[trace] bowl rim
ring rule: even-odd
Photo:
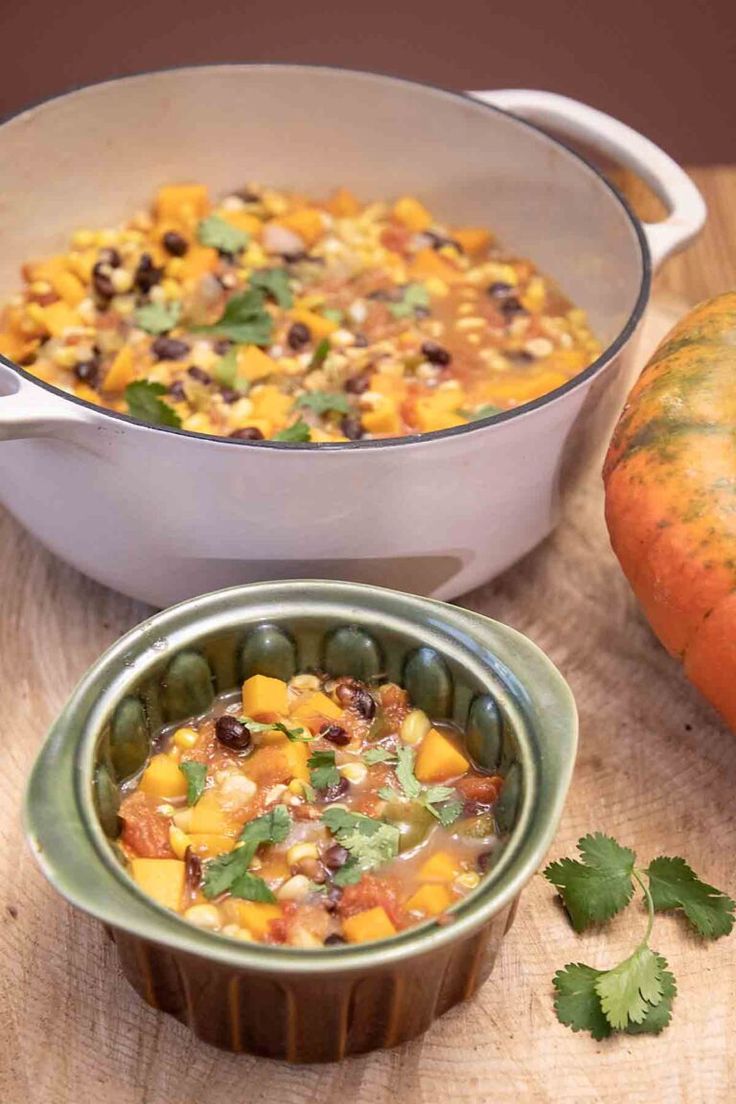
[[[0,128],[47,106],[85,92],[111,85],[174,73],[222,70],[287,70],[322,71],[340,75],[366,77],[422,89],[452,100],[472,104],[474,108],[504,116],[520,126],[534,131],[553,146],[563,150],[595,176],[622,209],[633,231],[641,252],[641,282],[631,312],[619,333],[589,366],[562,385],[529,402],[461,426],[398,437],[340,442],[316,442],[246,441],[142,422],[126,414],[110,410],[66,392],[38,378],[0,353],[0,362],[30,383],[98,415],[148,430],[208,441],[219,445],[304,452],[321,451],[330,453],[416,446],[422,443],[474,433],[536,411],[563,397],[597,375],[626,345],[642,318],[650,296],[652,277],[652,263],[650,249],[640,222],[625,197],[595,164],[566,142],[546,131],[542,127],[507,110],[476,98],[471,93],[447,88],[441,85],[376,70],[326,64],[270,61],[185,64],[124,74],[72,87],[60,93],[40,99],[13,112],[0,116]]]
[[[27,840],[46,878],[65,899],[108,925],[171,950],[195,955],[240,970],[259,972],[286,971],[289,975],[336,974],[391,963],[437,950],[471,934],[511,903],[539,867],[555,835],[572,774],[577,743],[577,713],[570,688],[546,655],[520,632],[471,611],[384,588],[319,580],[297,580],[274,583],[256,583],[212,592],[157,613],[118,639],[85,673],[52,728],[34,766],[26,790],[23,818]],[[276,610],[282,611],[282,620],[311,613],[369,625],[380,622],[452,657],[490,685],[497,698],[502,679],[517,734],[517,754],[524,779],[516,821],[497,864],[474,891],[452,908],[452,923],[427,922],[375,943],[307,949],[239,942],[196,928],[140,891],[115,856],[94,808],[92,783],[99,732],[125,693],[165,656],[160,642],[168,643],[172,655],[213,632],[241,629],[273,619]]]

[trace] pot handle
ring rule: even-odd
[[[86,424],[88,420],[85,410],[37,385],[18,373],[7,360],[0,358],[0,441],[42,436],[65,437],[68,429]]]
[[[683,248],[696,236],[704,224],[707,213],[705,202],[699,190],[681,167],[654,143],[624,123],[594,108],[566,96],[544,91],[519,89],[470,92],[472,97],[537,123],[573,140],[579,140],[609,156],[614,161],[632,170],[644,180],[668,208],[668,217],[657,223],[642,223],[649,247],[654,269],[658,268],[669,256]]]

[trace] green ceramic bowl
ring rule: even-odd
[[[53,728],[32,773],[27,794],[26,823],[31,846],[48,880],[73,904],[100,919],[112,933],[126,978],[148,1003],[185,1021],[197,1036],[218,1047],[300,1062],[325,1061],[403,1042],[423,1032],[437,1016],[474,993],[489,974],[502,937],[509,928],[520,891],[540,865],[555,833],[573,768],[577,735],[576,711],[569,688],[545,655],[518,632],[466,610],[380,588],[322,581],[296,581],[243,586],[195,598],[150,618],[118,641],[87,673]],[[506,780],[497,811],[502,840],[494,866],[477,890],[452,909],[449,923],[428,922],[382,942],[312,950],[240,943],[197,929],[140,893],[116,855],[118,785],[143,765],[159,725],[204,712],[214,694],[232,689],[254,672],[284,677],[309,667],[365,678],[382,672],[408,689],[415,703],[435,718],[451,718],[467,732],[467,749],[483,767],[504,772]]]

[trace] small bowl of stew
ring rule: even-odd
[[[239,587],[199,597],[152,617],[122,638],[89,670],[54,726],[33,771],[27,795],[26,823],[30,844],[47,878],[71,903],[100,919],[113,936],[127,980],[148,1003],[188,1024],[197,1037],[222,1048],[297,1062],[328,1061],[413,1039],[452,1006],[473,995],[488,976],[503,936],[512,922],[520,891],[542,862],[556,829],[572,772],[577,738],[576,712],[569,688],[549,660],[522,634],[472,612],[389,590],[346,583],[292,581]]]

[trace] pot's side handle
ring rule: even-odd
[[[34,384],[22,376],[5,360],[0,357],[0,441],[42,436],[51,437],[67,436],[69,430],[87,424],[88,417],[85,409]]]
[[[655,269],[672,254],[685,247],[697,234],[704,224],[707,212],[703,197],[693,182],[679,165],[654,143],[624,123],[596,109],[566,96],[538,90],[507,89],[469,93],[475,98],[537,123],[573,140],[578,140],[603,153],[643,178],[668,208],[669,215],[659,223],[643,223]]]

